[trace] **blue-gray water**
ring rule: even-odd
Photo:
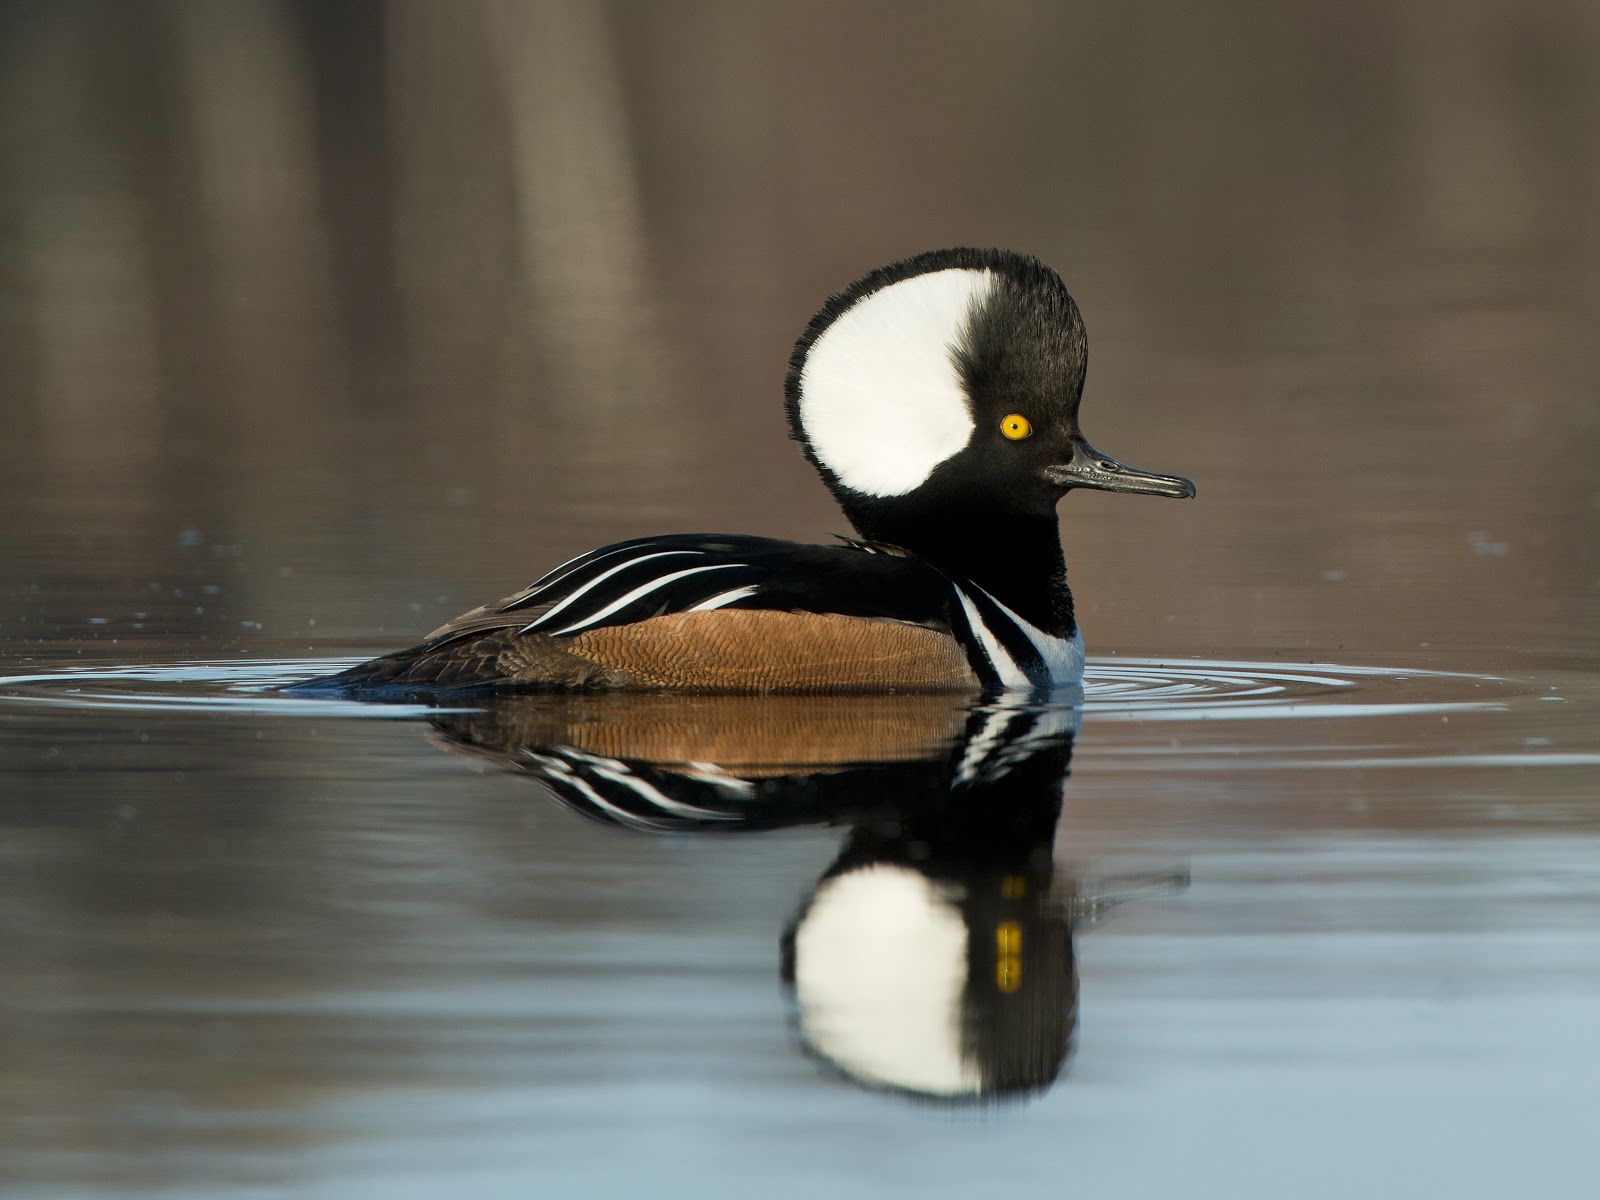
[[[1593,1196],[1600,995],[1600,427],[1597,25],[1582,0],[1259,10],[1259,5],[496,5],[239,3],[145,6],[15,3],[0,28],[0,1193],[22,1197],[971,1196]],[[916,814],[949,781],[916,765],[995,733],[986,714],[768,705],[451,714],[286,700],[265,686],[397,646],[595,544],[656,532],[715,529],[826,541],[843,523],[785,433],[780,391],[789,344],[826,293],[874,265],[934,246],[1013,245],[1058,267],[1085,312],[1092,347],[1083,426],[1095,445],[1139,467],[1194,477],[1195,502],[1074,494],[1062,506],[1064,539],[1092,665],[1057,822],[1024,877],[960,855],[985,829]],[[782,980],[787,933],[831,897],[842,852],[866,843],[901,872],[864,877],[914,891],[919,839],[953,829],[933,895],[950,930],[957,893],[1025,907],[963,910],[985,999],[965,1031],[1034,1083],[932,1102],[904,1094],[971,1065],[891,1024],[867,1039],[806,1009]],[[554,743],[646,762],[666,730],[750,768],[774,757],[818,778],[744,830],[653,832],[585,820],[527,770]],[[827,789],[875,752],[915,821]],[[1067,747],[1070,721],[1049,710],[1047,728],[980,799]],[[923,969],[895,944],[858,962],[857,980]],[[872,1057],[892,1032],[912,1048],[890,1064]],[[1008,995],[1036,1006],[1008,1025]]]
[[[1095,662],[1055,845],[1055,873],[1089,899],[1074,928],[1079,994],[1076,1050],[1053,1089],[999,1105],[936,1106],[862,1087],[803,1052],[792,1003],[779,984],[779,938],[847,835],[841,826],[744,833],[637,833],[582,820],[530,779],[447,753],[414,712],[281,700],[257,689],[314,664],[249,656],[250,664],[68,674],[0,684],[8,797],[6,1161],[23,1194],[421,1196],[458,1186],[475,1195],[585,1192],[940,1195],[989,1186],[1000,1167],[1029,1195],[1059,1181],[1113,1195],[1151,1195],[1186,1178],[1227,1179],[1236,1194],[1338,1196],[1380,1188],[1581,1195],[1597,1175],[1591,1135],[1600,979],[1599,686],[1592,675],[1546,671],[1484,678],[1189,662]]]

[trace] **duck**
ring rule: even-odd
[[[855,531],[830,546],[739,534],[675,534],[632,539],[592,550],[559,565],[519,592],[463,613],[410,647],[293,686],[293,690],[361,699],[511,691],[667,691],[754,693],[1038,692],[1081,684],[1085,658],[1059,533],[1057,503],[1074,488],[1190,499],[1197,491],[1190,479],[1135,469],[1091,447],[1078,423],[1088,357],[1082,314],[1057,273],[1033,256],[1007,250],[961,247],[928,251],[872,270],[830,297],[807,324],[790,357],[784,390],[789,431]]]

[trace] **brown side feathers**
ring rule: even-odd
[[[915,624],[826,614],[728,609],[671,614],[567,637],[520,633],[505,627],[482,629],[475,611],[447,625],[483,631],[441,642],[436,640],[364,663],[343,676],[348,683],[436,688],[490,685],[563,689],[687,690],[753,693],[891,692],[895,691],[949,692],[976,690],[978,685],[959,644],[948,634]]]

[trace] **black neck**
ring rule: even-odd
[[[853,498],[843,506],[855,527],[865,538],[907,549],[943,571],[970,580],[1043,631],[1058,637],[1069,637],[1076,627],[1056,515],[1009,511],[970,502],[930,505],[925,496],[912,504],[901,498]]]

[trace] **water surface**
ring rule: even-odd
[[[1034,1177],[1059,1172],[1136,1195],[1184,1167],[1332,1197],[1367,1184],[1373,1164],[1420,1187],[1446,1178],[1471,1195],[1527,1177],[1530,1147],[1560,1176],[1587,1170],[1594,1003],[1600,995],[1600,821],[1593,807],[1600,685],[1582,673],[1499,675],[1225,661],[1093,661],[1083,706],[968,711],[937,697],[895,702],[600,698],[485,714],[281,699],[263,688],[327,663],[265,656],[247,661],[58,667],[0,681],[13,833],[7,842],[8,1041],[13,1048],[3,1117],[28,1193],[417,1195],[457,1183],[489,1196],[545,1187],[623,1189],[639,1170],[612,1147],[622,1132],[664,1183],[812,1194],[824,1185],[903,1195],[981,1185],[998,1154]],[[1051,901],[1021,919],[1020,969],[1057,972],[1042,1008],[1054,1033],[989,1012],[989,1028],[1056,1046],[1039,1064],[956,1086],[925,1039],[907,1064],[863,1057],[847,1034],[815,1030],[781,977],[786,938],[842,860],[912,863],[877,811],[930,793],[904,771],[978,732],[995,716],[1045,718],[1050,761],[1030,794],[991,785],[981,818],[924,815],[954,843],[972,894],[998,858],[971,849],[1034,795],[1065,796],[1053,837],[1018,834]],[[639,820],[560,800],[529,773],[528,748],[560,740],[611,762],[716,753],[751,778],[764,752],[788,772],[838,779],[875,745],[878,775],[807,801],[730,796],[717,813]],[[663,725],[719,748],[661,748]],[[1052,929],[1069,959],[1038,963]],[[797,726],[815,762],[794,763]]]

